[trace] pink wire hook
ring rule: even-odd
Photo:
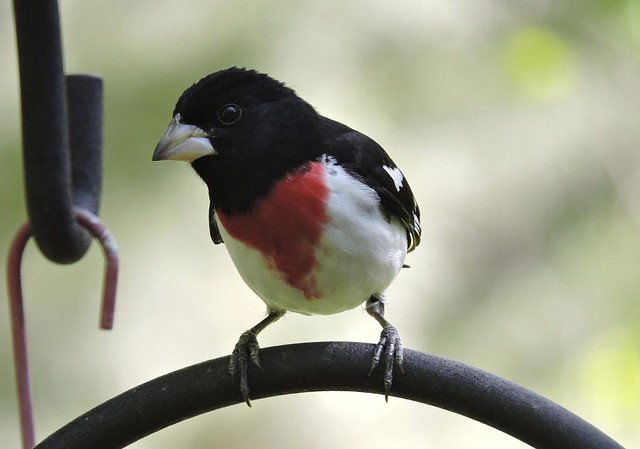
[[[12,243],[8,256],[7,273],[12,327],[14,356],[20,414],[21,435],[24,449],[32,449],[35,445],[35,436],[27,352],[26,331],[23,302],[21,275],[21,268],[22,256],[26,245],[31,235],[31,227],[28,221],[21,226]],[[113,325],[119,261],[116,242],[109,231],[96,216],[85,210],[77,208],[73,211],[79,223],[89,230],[92,235],[99,240],[104,252],[106,262],[105,277],[103,289],[100,325],[101,329],[111,329]]]

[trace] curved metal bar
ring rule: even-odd
[[[35,444],[35,435],[30,387],[30,381],[23,300],[21,274],[21,263],[25,247],[32,234],[31,224],[27,221],[20,228],[13,241],[9,252],[7,264],[7,276],[11,314],[11,319],[16,378],[20,413],[21,435],[24,449],[32,449]],[[103,248],[106,260],[105,279],[102,302],[101,325],[102,329],[110,329],[113,323],[118,269],[118,260],[117,247],[114,239],[97,217],[86,211],[77,209],[75,213],[77,220],[99,240]]]
[[[20,423],[23,449],[31,449],[35,444],[35,435],[33,419],[29,372],[26,341],[26,330],[24,314],[21,275],[20,271],[22,256],[26,245],[31,235],[31,228],[30,223],[26,222],[20,228],[13,241],[9,252],[7,264],[7,277],[10,303],[14,358],[20,416]]]
[[[102,83],[97,77],[70,78],[67,83],[64,77],[58,3],[54,0],[14,0],[14,11],[18,49],[21,96],[23,158],[28,215],[38,247],[47,258],[58,263],[71,263],[80,259],[86,252],[91,240],[90,236],[75,220],[72,206],[80,206],[97,214],[101,181]]]
[[[553,402],[516,384],[476,368],[443,358],[405,349],[404,375],[396,375],[390,395],[428,404],[458,413],[496,428],[536,448],[621,449],[620,445],[590,424]],[[193,416],[245,401],[228,372],[229,357],[222,357],[170,373],[134,388],[102,404],[66,425],[37,445],[37,449],[112,449],[124,447],[151,433]],[[368,377],[374,345],[348,342],[318,342],[260,349],[263,371],[250,368],[252,400],[279,395],[315,391],[352,391],[385,394],[379,371]]]
[[[107,330],[112,329],[113,325],[115,310],[117,283],[119,264],[119,259],[117,245],[115,239],[110,232],[99,219],[98,217],[86,210],[75,208],[75,216],[79,223],[89,230],[92,235],[99,241],[103,250],[106,262],[105,275],[103,284],[102,303],[100,321],[100,328]]]

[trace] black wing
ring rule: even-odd
[[[381,207],[391,216],[397,217],[404,225],[407,231],[408,241],[408,251],[412,251],[420,242],[421,233],[419,208],[416,200],[406,179],[400,170],[380,145],[370,138],[338,122],[322,117],[322,131],[330,155],[336,158],[336,161],[371,187],[379,194],[381,201]]]
[[[212,240],[214,244],[219,244],[224,242],[219,231],[215,217],[215,209],[210,202],[209,213],[209,218],[208,216],[210,235]]]

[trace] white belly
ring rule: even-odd
[[[292,286],[267,258],[258,250],[232,237],[219,221],[218,227],[231,257],[244,281],[272,310],[285,310],[305,314],[333,314],[353,308],[361,304],[374,294],[381,292],[388,287],[400,270],[405,260],[407,249],[406,231],[398,220],[392,219],[391,223],[380,213],[377,196],[373,190],[349,176],[342,168],[327,160],[324,164],[324,177],[329,188],[326,206],[326,214],[329,219],[324,228],[314,253],[316,261],[312,269],[298,285]]]

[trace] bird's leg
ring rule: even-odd
[[[403,362],[403,348],[402,343],[396,328],[387,321],[384,317],[384,304],[380,298],[373,294],[366,302],[366,310],[383,328],[380,339],[375,348],[369,376],[379,364],[384,351],[384,371],[383,378],[385,390],[385,400],[388,400],[388,395],[392,385],[394,362],[404,375]]]
[[[247,405],[251,407],[249,396],[248,375],[248,363],[250,358],[252,363],[261,369],[259,354],[259,345],[257,339],[257,335],[269,325],[281,318],[285,313],[285,311],[275,310],[271,310],[267,317],[241,335],[233,350],[230,358],[229,371],[233,378],[238,375],[240,389]]]

